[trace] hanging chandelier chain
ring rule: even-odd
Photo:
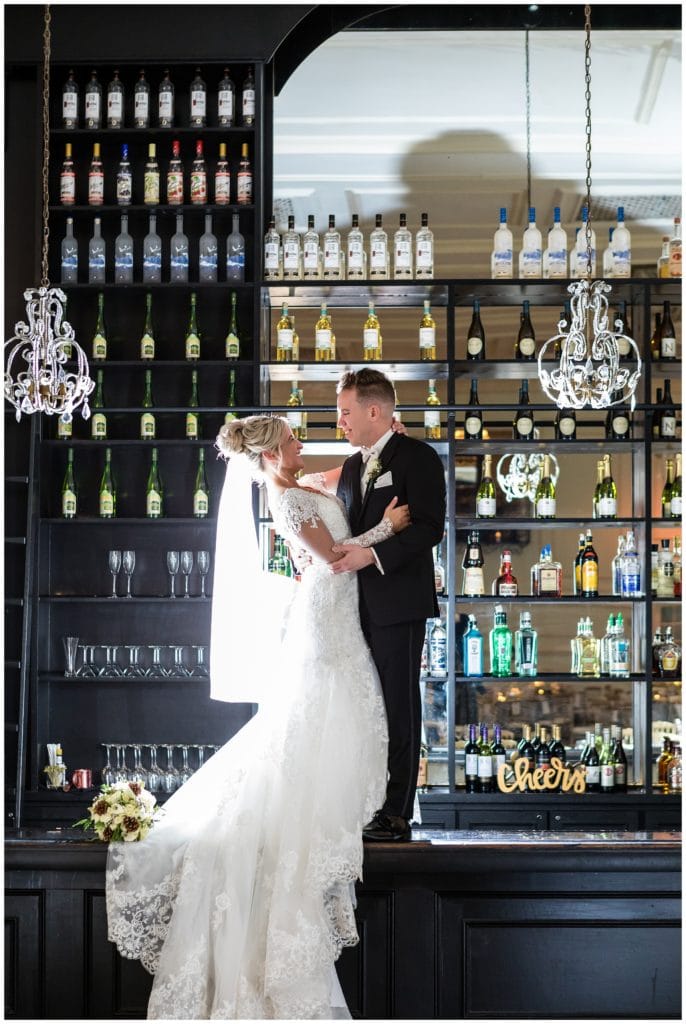
[[[584,55],[585,77],[585,99],[586,103],[585,112],[585,130],[586,140],[585,144],[586,156],[586,207],[587,211],[586,238],[587,274],[590,279],[592,268],[592,225],[591,202],[591,132],[592,128],[591,121],[591,5],[586,4],[584,9],[585,21],[585,36]]]
[[[525,81],[526,103],[526,148],[527,170],[527,219],[529,210],[532,204],[531,187],[531,101],[530,78],[530,60],[529,29],[525,30]]]
[[[51,49],[51,35],[50,24],[51,20],[50,5],[46,3],[44,13],[43,52],[43,91],[42,95],[43,137],[42,186],[42,248],[41,271],[41,287],[48,287],[49,281],[48,272],[49,226],[48,220],[49,214],[49,73]]]

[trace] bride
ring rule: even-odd
[[[304,466],[300,444],[283,418],[258,414],[224,425],[216,443],[229,462],[218,517],[211,646],[212,697],[256,702],[255,675],[262,686],[258,713],[167,802],[162,819],[143,842],[109,844],[106,884],[108,935],[123,956],[138,959],[155,976],[148,1008],[148,1018],[233,1019],[350,1017],[333,966],[342,949],[358,941],[354,917],[354,883],[362,872],[362,828],[383,801],[386,783],[387,729],[379,680],[359,625],[356,575],[331,572],[337,542],[372,545],[407,527],[410,513],[393,499],[378,526],[352,541],[342,503],[324,490],[325,476],[295,479]],[[299,583],[261,571],[252,511],[252,479],[265,483],[275,529],[311,557]]]

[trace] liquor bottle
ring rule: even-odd
[[[237,295],[235,291],[231,291],[231,313],[229,330],[225,340],[225,355],[228,360],[238,360],[240,357],[240,335],[237,320]]]
[[[426,299],[423,305],[424,310],[419,325],[419,348],[420,360],[427,361],[432,361],[436,359],[436,325],[430,309],[430,300]]]
[[[107,127],[111,129],[118,129],[123,126],[124,116],[124,88],[119,77],[119,69],[114,69],[112,81],[109,83],[107,91]]]
[[[659,566],[659,552],[658,545],[655,543],[651,545],[651,593],[654,599],[657,595],[657,586]]]
[[[681,678],[681,647],[674,638],[672,632],[672,627],[668,626],[665,630],[665,635],[664,640],[658,651],[658,669],[660,678],[672,679]]]
[[[600,792],[600,765],[599,752],[596,745],[594,734],[588,733],[589,741],[588,748],[583,761],[585,768],[586,792]]]
[[[275,219],[273,215],[269,221],[268,228],[264,238],[264,274],[265,280],[280,280],[282,277],[281,254],[281,242],[279,234],[276,230],[275,225]]]
[[[122,144],[121,151],[121,159],[118,167],[116,181],[116,203],[122,206],[130,205],[132,201],[132,175],[127,144]]]
[[[206,126],[207,120],[207,91],[206,86],[201,74],[201,70],[198,66],[195,70],[195,76],[191,82],[190,89],[190,98],[189,123],[191,127],[202,127]]]
[[[77,492],[74,474],[74,455],[73,448],[69,447],[67,455],[67,464],[62,484],[61,492],[62,498],[62,516],[66,519],[72,519],[76,517],[77,513]]]
[[[170,241],[170,282],[175,283],[187,283],[189,268],[189,247],[188,238],[183,229],[183,214],[176,214],[176,230]]]
[[[85,127],[89,129],[99,129],[102,125],[102,89],[98,81],[97,73],[94,69],[91,73],[91,78],[86,87],[84,112],[85,120]]]
[[[203,518],[208,515],[209,507],[209,489],[205,466],[205,456],[204,449],[201,447],[198,452],[198,463],[194,485],[193,498],[193,515],[197,518]]]
[[[476,516],[479,518],[486,518],[493,519],[496,515],[496,489],[492,474],[492,455],[486,453],[483,457],[481,479],[476,496]]]
[[[473,313],[467,334],[467,360],[481,360],[485,359],[485,349],[486,337],[480,315],[480,302],[476,298],[473,303]]]
[[[530,611],[520,612],[520,620],[519,629],[515,631],[514,645],[515,657],[515,673],[521,677],[534,677],[538,670],[538,633],[532,626]]]
[[[140,438],[144,440],[150,440],[155,438],[156,434],[156,421],[154,413],[150,411],[154,408],[154,404],[152,394],[152,375],[151,370],[146,370],[145,375],[144,394],[142,402],[142,406],[143,412],[140,418]]]
[[[532,566],[531,573],[531,591],[533,596],[562,597],[562,567],[560,562],[553,559],[551,545],[547,544],[541,548],[540,561]]]
[[[512,634],[507,625],[507,617],[505,611],[501,605],[496,605],[494,611],[494,625],[489,634],[489,639],[491,675],[496,678],[510,676],[512,668]]]
[[[614,232],[614,227],[610,227],[608,231],[608,243],[603,253],[602,260],[602,271],[604,279],[613,277],[613,253],[612,240]]]
[[[429,670],[432,677],[439,679],[445,679],[447,676],[447,636],[445,626],[440,618],[435,620],[435,625],[431,632],[429,639]]]
[[[676,411],[674,407],[671,392],[671,383],[669,379],[664,380],[662,405],[659,412],[659,438],[665,440],[674,440],[676,437]]]
[[[434,275],[434,236],[428,225],[428,214],[424,212],[421,216],[421,228],[416,232],[415,241],[415,273],[417,278],[432,279]]]
[[[513,422],[513,435],[514,439],[519,441],[526,440],[533,440],[535,426],[533,414],[530,408],[530,402],[528,388],[528,380],[523,380],[520,386],[518,401],[518,407]]]
[[[541,733],[541,725],[537,722],[534,726],[534,734],[531,741],[534,752],[534,756],[540,745],[541,741],[540,735]]]
[[[287,402],[288,410],[286,418],[293,434],[299,440],[304,440],[303,433],[303,411],[294,412],[290,410],[298,409],[300,411],[303,404],[302,394],[297,379],[291,382],[291,391]]]
[[[523,734],[517,749],[518,756],[517,759],[522,759],[526,761],[529,772],[533,772],[535,768],[535,764],[536,750],[532,742],[531,731],[530,725],[526,724],[523,727]]]
[[[672,749],[672,755],[667,769],[668,785],[668,792],[674,794],[681,794],[682,790],[682,748],[680,744],[674,743]]]
[[[675,217],[673,232],[669,245],[669,274],[670,278],[682,278],[682,250],[681,221],[681,217]]]
[[[658,558],[657,599],[671,599],[674,595],[674,587],[673,580],[674,570],[671,551],[670,550],[670,542],[668,538],[661,538]]]
[[[613,402],[617,402],[608,411],[606,419],[606,428],[605,430],[606,438],[614,440],[622,440],[631,438],[631,414],[628,405],[625,401],[621,401],[621,393],[615,392],[613,395]]]
[[[112,470],[111,461],[111,450],[108,446],[105,451],[105,463],[99,486],[99,516],[103,518],[112,518],[116,516],[116,486]]]
[[[365,321],[363,329],[363,357],[365,361],[376,361],[381,359],[382,355],[382,337],[379,320],[376,314],[373,301],[369,301],[368,306],[368,315]]]
[[[224,424],[227,424],[237,418],[237,414],[232,411],[236,406],[237,402],[236,397],[236,371],[232,368],[229,372],[229,388],[227,400],[227,411],[224,420]]]
[[[584,598],[592,598],[598,596],[598,557],[593,546],[592,539],[592,534],[589,529],[586,533],[586,540],[581,563],[581,593]]]
[[[469,724],[469,737],[468,741],[465,745],[465,788],[467,793],[476,793],[478,790],[478,762],[479,748],[476,741],[477,727],[475,724]]]
[[[217,239],[212,230],[212,213],[205,213],[205,231],[201,236],[199,242],[199,282],[204,283],[216,283],[218,278],[218,254]]]
[[[92,356],[93,360],[103,360],[107,358],[107,337],[104,319],[104,293],[98,292],[98,305],[96,323],[92,343]]]
[[[253,71],[252,67],[249,67],[242,89],[242,121],[243,125],[251,125],[255,123],[255,84]]]
[[[68,70],[68,77],[63,87],[62,96],[62,127],[69,129],[78,128],[78,86],[75,80],[73,68]]]
[[[516,597],[518,594],[518,582],[512,571],[512,557],[510,549],[504,549],[502,553],[500,569],[499,574],[493,582],[492,587],[492,595],[499,597]]]
[[[242,143],[241,148],[241,156],[237,176],[237,193],[236,202],[240,205],[250,205],[253,201],[253,175],[249,157],[249,150],[248,143]]]
[[[652,333],[649,344],[651,357],[652,361],[658,361],[661,357],[661,345],[662,317],[661,313],[655,313],[653,333]]]
[[[335,341],[332,324],[332,319],[327,310],[327,306],[326,302],[322,302],[320,310],[320,315],[315,326],[315,361],[330,361],[334,359],[334,347]]]
[[[535,516],[539,519],[554,519],[556,515],[556,491],[555,484],[551,476],[550,461],[550,457],[546,454],[544,458],[543,472],[535,491]]]
[[[577,236],[576,249],[576,276],[580,279],[594,278],[596,274],[596,238],[594,229],[588,227],[588,210],[585,205],[582,209],[582,225]],[[590,243],[591,267],[589,276],[589,239]]]
[[[73,234],[73,217],[66,217],[66,231],[65,236],[61,243],[61,283],[66,284],[76,284],[78,279],[78,244]]]
[[[617,519],[617,487],[612,475],[611,462],[611,454],[605,454],[601,462],[602,472],[601,488],[600,489],[595,518],[600,520]]]
[[[610,732],[610,728],[603,728],[602,735],[603,741],[599,759],[600,769],[600,790],[604,793],[612,793],[614,790],[614,765],[611,753]]]
[[[104,375],[102,369],[98,369],[96,376],[96,388],[92,402],[91,431],[91,438],[95,440],[102,440],[107,438],[107,419],[104,409],[105,404],[104,395]]]
[[[676,334],[671,315],[670,301],[665,301],[663,305],[663,310],[661,322],[660,345],[660,359],[663,361],[671,361],[675,360],[677,355],[676,342]]]
[[[441,436],[441,417],[439,412],[436,407],[440,406],[440,400],[436,392],[436,383],[435,379],[429,379],[428,384],[428,393],[426,399],[426,405],[430,407],[424,413],[424,430],[425,438],[431,440],[440,440]]]
[[[185,422],[185,438],[191,440],[197,440],[199,436],[199,416],[197,411],[199,406],[198,387],[198,371],[194,369],[191,375],[191,391],[187,406]]]
[[[366,270],[366,254],[364,250],[364,240],[362,232],[359,227],[359,218],[357,214],[352,214],[351,229],[348,234],[346,242],[347,270],[346,276],[348,280],[365,278]],[[315,221],[312,217],[312,224],[308,226],[308,232],[313,230]],[[314,266],[315,258],[313,254],[310,261]],[[315,234],[317,251],[318,249],[318,238]],[[312,245],[312,252],[314,255],[314,249]]]
[[[670,518],[674,520],[680,520],[682,517],[682,452],[677,452],[675,456],[676,462],[675,474],[671,489],[670,508]]]
[[[462,564],[463,572],[463,582],[462,591],[464,597],[479,597],[484,595],[484,579],[483,572],[484,558],[479,539],[479,531],[471,531],[469,537]]]
[[[472,377],[471,382],[469,399],[468,403],[469,407],[465,416],[464,428],[465,438],[471,440],[482,440],[483,421],[479,403],[477,384],[477,379]]]
[[[656,388],[655,409],[651,416],[651,431],[653,440],[659,440],[660,436],[660,413],[663,402],[663,395],[662,388]]]
[[[394,235],[393,258],[393,279],[413,278],[413,267],[412,236],[406,225],[406,214],[402,212],[399,216],[399,227]]]
[[[104,173],[101,155],[100,143],[93,143],[93,155],[89,166],[88,179],[88,205],[102,205],[104,200]]]
[[[295,219],[293,215],[288,215],[288,227],[283,236],[282,243],[282,255],[283,279],[298,279],[302,277],[301,258],[301,246],[300,237],[295,228]]]
[[[528,225],[522,236],[522,247],[519,259],[519,275],[523,278],[542,277],[542,240],[541,233],[536,226],[535,219],[535,207],[530,207],[529,212],[529,218]]]
[[[576,439],[576,428],[577,424],[575,411],[572,407],[571,409],[558,409],[554,423],[555,435],[556,440],[571,441]]]
[[[179,205],[183,204],[184,198],[184,174],[183,167],[180,155],[180,143],[177,139],[172,141],[172,156],[169,163],[166,177],[167,203],[170,205]]]
[[[139,78],[134,88],[134,126],[137,128],[148,128],[150,125],[150,87],[145,77],[144,68],[139,71]]]
[[[502,741],[502,727],[498,724],[494,724],[494,739],[491,748],[493,781],[493,788],[497,791],[497,782],[499,769],[506,764],[506,751]]]
[[[101,219],[98,217],[94,217],[93,235],[89,241],[88,260],[88,284],[105,283],[106,261],[106,244],[101,234]]]
[[[293,340],[294,330],[288,312],[288,306],[286,302],[282,302],[281,316],[276,325],[277,337],[276,358],[277,362],[289,362],[293,361]]]
[[[622,583],[623,563],[626,547],[626,537],[620,534],[618,538],[617,552],[612,560],[611,567],[612,591],[613,596],[621,596],[622,590]],[[583,534],[582,536],[582,550],[583,548]]]
[[[162,249],[161,239],[156,230],[156,214],[150,213],[149,218],[149,229],[143,243],[143,283],[161,283]]]
[[[332,279],[340,279],[344,276],[343,271],[343,254],[341,244],[341,236],[335,225],[335,216],[331,214],[328,221],[328,228],[324,235],[323,242],[323,274],[325,278]]]
[[[488,741],[488,727],[484,724],[480,724],[480,739],[478,745],[478,792],[483,793],[487,793],[493,791],[493,775],[492,754],[491,747]]]
[[[146,492],[146,516],[149,518],[159,518],[163,516],[163,487],[159,471],[158,462],[158,449],[153,447],[151,455],[151,464],[147,479]]]
[[[198,360],[200,357],[200,349],[201,347],[200,334],[197,323],[197,297],[194,291],[190,297],[190,308],[189,321],[185,339],[185,358],[188,360]]]
[[[370,234],[370,254],[369,265],[371,278],[388,278],[389,274],[389,264],[388,237],[382,225],[382,214],[376,214],[375,219],[375,228]]]
[[[144,172],[144,204],[155,206],[160,204],[160,177],[159,166],[157,160],[155,143],[149,143],[148,148],[148,158],[145,165]]]
[[[60,173],[60,200],[61,204],[66,206],[75,204],[76,181],[75,171],[72,153],[72,144],[68,142],[65,145],[65,154]]]
[[[612,235],[612,276],[616,278],[627,278],[631,276],[631,269],[632,257],[630,232],[626,227],[624,221],[624,208],[619,206],[617,212],[617,224]]]
[[[204,205],[208,202],[207,179],[207,173],[202,140],[198,139],[195,146],[195,156],[191,166],[190,185],[190,203],[196,205]]]
[[[674,477],[674,465],[672,459],[666,458],[666,478],[661,497],[662,519],[671,519],[671,501]]]
[[[171,82],[169,69],[165,69],[158,91],[158,123],[160,127],[172,127],[174,122],[175,108],[174,84]]]
[[[620,576],[621,597],[626,598],[642,596],[641,581],[641,561],[636,546],[634,531],[627,530],[625,550],[621,563]]]
[[[152,320],[152,295],[149,291],[146,295],[146,308],[143,332],[140,341],[140,358],[143,360],[152,360],[155,356],[155,347],[154,332]]]
[[[303,278],[318,278],[321,276],[320,267],[320,243],[319,236],[315,229],[315,220],[313,215],[308,215],[308,228],[303,238]]]
[[[547,245],[547,277],[552,279],[557,278],[566,278],[568,274],[567,259],[567,236],[561,225],[560,208],[554,207],[554,224],[548,234]]]
[[[435,590],[438,595],[445,593],[445,570],[442,559],[441,550],[441,543],[433,547],[434,577]]]
[[[661,240],[662,244],[661,252],[657,262],[657,277],[662,279],[669,278],[669,259],[670,239],[670,235],[663,235]]]
[[[232,231],[227,240],[226,271],[226,277],[227,281],[238,282],[243,282],[245,275],[245,241],[243,236],[239,230],[239,214],[233,214],[232,219]]]
[[[230,195],[231,191],[230,182],[230,171],[227,158],[226,143],[222,142],[219,145],[219,155],[215,169],[214,182],[214,200],[216,205],[228,205],[230,202]]]
[[[505,278],[513,278],[513,238],[512,233],[507,226],[507,213],[506,208],[500,208],[499,226],[494,235],[493,248],[491,256],[491,275],[492,279]]]
[[[593,624],[589,616],[583,622],[583,626],[579,640],[579,650],[577,675],[581,677],[589,677],[600,678],[600,640],[593,635]]]
[[[657,785],[664,793],[668,792],[668,766],[672,756],[672,740],[668,737],[663,735],[663,749],[657,761]]]
[[[630,652],[630,639],[625,635],[623,615],[620,611],[615,618],[614,628],[609,643],[609,676],[613,678],[629,678],[631,669]]]
[[[600,641],[600,672],[601,676],[609,676],[610,672],[610,644],[615,631],[615,616],[611,613],[608,617],[606,632]]]
[[[235,87],[230,75],[229,67],[223,68],[223,76],[218,85],[217,92],[217,122],[220,126],[224,126],[228,127],[233,126],[235,117]]]
[[[619,305],[619,309],[618,314],[615,319],[615,326],[619,334],[617,343],[620,359],[628,357],[630,353],[630,347],[627,339],[632,336],[632,329],[629,317],[627,301],[622,301]]]
[[[120,220],[120,232],[115,241],[115,272],[114,279],[116,284],[133,284],[133,240],[128,230],[128,214],[122,213]]]
[[[463,635],[463,672],[466,677],[483,677],[483,637],[477,626],[476,616],[469,614],[467,627]]]
[[[540,743],[536,750],[535,759],[536,769],[543,772],[543,779],[551,770],[551,763],[550,765],[551,756],[550,749],[548,745],[548,731],[546,727],[542,726],[540,732]]]
[[[535,342],[535,334],[530,315],[530,303],[525,300],[522,304],[522,314],[520,320],[520,325],[515,346],[515,358],[519,360],[533,361],[536,359]]]
[[[584,532],[579,534],[578,550],[573,565],[573,588],[574,596],[580,596],[582,591],[581,568],[583,558],[583,554],[586,544]]]

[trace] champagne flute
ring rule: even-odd
[[[117,597],[116,588],[117,577],[121,568],[122,555],[120,550],[110,550],[108,553],[108,566],[113,578],[113,591],[110,597],[115,598]]]
[[[176,598],[175,589],[175,578],[179,568],[179,551],[167,551],[166,558],[167,569],[170,577],[170,598]]]
[[[201,550],[196,553],[196,562],[201,581],[201,598],[206,598],[205,587],[205,579],[209,571],[210,563],[210,552],[206,550]]]
[[[193,552],[189,550],[180,551],[180,563],[181,571],[185,578],[184,598],[189,598],[189,581],[193,566]]]
[[[131,598],[131,580],[135,569],[136,557],[135,550],[124,550],[122,553],[122,566],[127,579],[127,587],[126,598]]]

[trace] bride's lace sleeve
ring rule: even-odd
[[[321,524],[321,518],[319,514],[317,495],[300,488],[289,488],[283,492],[277,507],[273,512],[274,521],[281,531],[296,537],[301,533],[304,525],[309,525],[316,528]]]
[[[370,547],[381,542],[386,540],[392,536],[394,531],[390,520],[384,517],[378,524],[358,536],[346,538],[341,544],[352,545],[357,545],[365,547]]]

